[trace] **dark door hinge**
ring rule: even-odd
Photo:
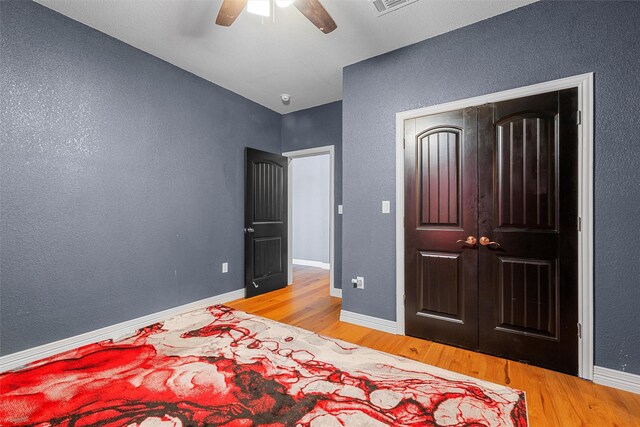
[[[580,233],[582,226],[581,221],[581,217],[579,216],[578,215],[577,222],[577,229]]]
[[[576,119],[577,125],[581,125],[582,123],[582,114],[581,110],[578,110],[577,113]]]
[[[407,139],[403,138],[403,149],[407,148],[406,147],[406,140]]]

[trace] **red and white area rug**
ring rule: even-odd
[[[130,426],[134,427],[211,426],[239,427],[326,426],[527,426],[525,393],[503,386],[478,380],[424,364],[321,336],[311,332],[222,306],[191,312],[145,328],[128,338],[89,345],[36,362],[22,369],[0,375],[0,424],[4,426]]]

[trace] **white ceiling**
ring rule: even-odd
[[[342,68],[348,65],[488,18],[531,3],[536,0],[421,0],[380,17],[370,0],[320,0],[337,24],[337,29],[328,35],[323,34],[294,7],[275,8],[275,21],[243,12],[231,27],[221,27],[214,24],[222,0],[35,0],[41,4],[230,90],[280,113],[286,113],[342,99]],[[292,94],[289,106],[282,105],[279,95],[283,93]]]

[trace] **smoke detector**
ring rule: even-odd
[[[378,17],[379,17],[396,10],[409,5],[418,1],[419,0],[375,0],[371,2],[375,7],[378,13]]]
[[[281,94],[280,96],[281,100],[284,105],[288,105],[290,104],[291,96],[288,94]]]

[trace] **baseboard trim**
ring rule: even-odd
[[[397,322],[388,320],[352,312],[341,310],[340,321],[341,321],[377,330],[394,334],[397,334]]]
[[[338,288],[332,288],[334,287],[330,288],[330,296],[340,298],[342,298],[342,289]]]
[[[327,270],[330,270],[330,263],[321,262],[317,261],[301,259],[297,259],[293,258],[292,260],[292,264],[299,265],[315,267],[320,268]]]
[[[598,366],[594,366],[593,379],[594,383],[611,387],[635,393],[640,395],[640,375],[625,372]]]
[[[0,357],[0,372],[12,370],[43,358],[86,345],[109,339],[115,339],[129,335],[141,328],[167,319],[180,314],[218,304],[223,304],[246,296],[243,288],[158,312],[85,333],[35,347]]]

